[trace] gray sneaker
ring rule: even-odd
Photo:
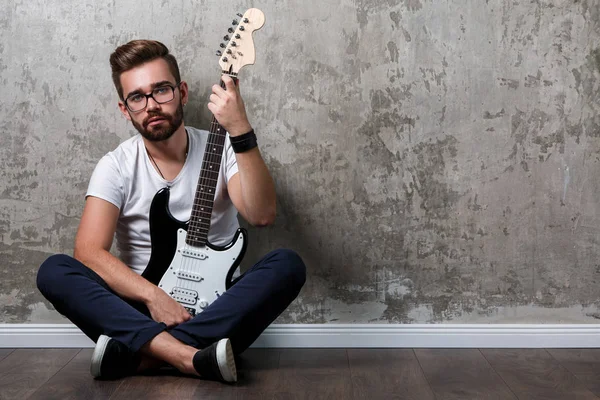
[[[135,353],[130,350],[127,346],[120,342],[105,335],[100,335],[96,344],[92,357],[90,371],[93,377],[99,379],[116,379],[135,374],[140,363],[140,357]]]

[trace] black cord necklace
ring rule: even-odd
[[[163,174],[155,160],[151,154],[145,146],[145,148],[147,153],[151,160],[154,164],[161,177],[165,180],[167,180],[166,179]],[[187,158],[188,153],[189,149],[189,135],[186,129],[186,150],[185,154],[184,163]]]

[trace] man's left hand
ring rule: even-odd
[[[208,107],[219,123],[229,132],[230,136],[238,136],[248,132],[252,129],[247,117],[243,100],[239,91],[239,79],[237,86],[229,75],[223,75],[222,78],[226,88],[224,89],[218,85],[213,85]]]

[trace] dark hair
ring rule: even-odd
[[[123,89],[120,81],[120,77],[122,73],[136,67],[159,58],[164,59],[167,63],[172,74],[176,80],[176,84],[180,82],[180,75],[178,65],[174,56],[170,54],[168,48],[160,42],[151,40],[134,40],[118,47],[110,56],[110,63],[112,71],[112,78],[119,96],[123,101]]]

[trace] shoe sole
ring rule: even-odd
[[[96,378],[101,376],[101,363],[108,343],[110,339],[109,337],[104,335],[100,335],[96,344],[92,357],[90,369],[91,375]]]
[[[221,339],[217,345],[216,353],[217,361],[221,375],[226,382],[237,382],[237,371],[235,363],[234,355],[232,349],[231,344],[229,339]]]

